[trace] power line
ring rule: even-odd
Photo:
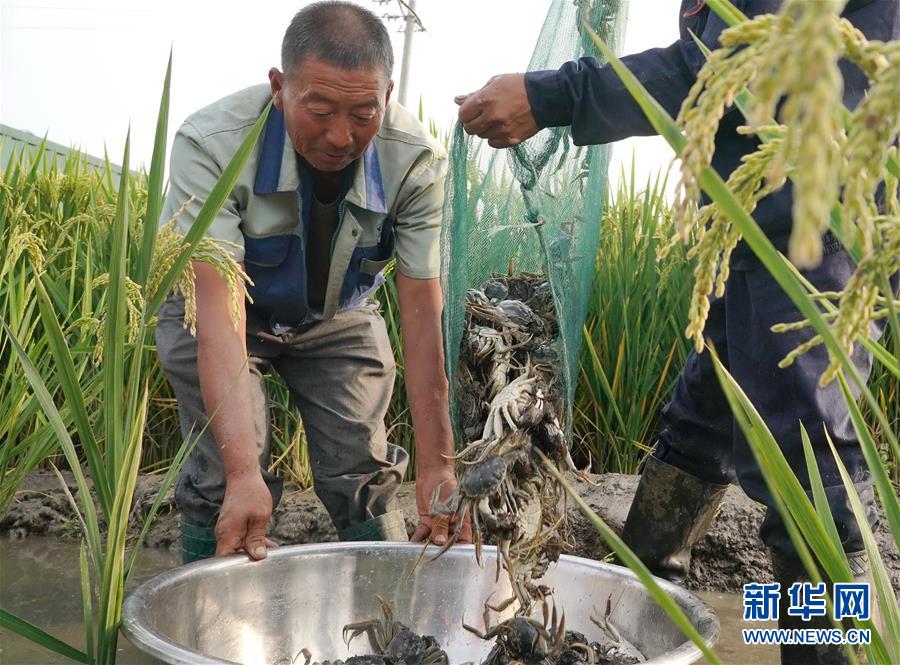
[[[61,30],[84,31],[111,31],[115,32],[136,31],[141,31],[136,27],[102,27],[80,26],[51,26],[29,25],[5,25],[0,25],[0,29],[5,30]]]
[[[20,5],[3,3],[0,8],[4,9],[9,8],[13,9],[28,10],[34,9],[39,10],[67,11],[74,12],[84,11],[97,12],[105,12],[143,14],[152,13],[147,9],[108,8],[94,7],[68,7],[44,5]]]

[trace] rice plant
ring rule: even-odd
[[[691,283],[691,269],[683,248],[678,246],[662,260],[657,259],[658,250],[666,243],[674,228],[668,205],[663,196],[665,182],[658,179],[639,189],[632,171],[629,179],[621,178],[618,190],[604,208],[600,241],[584,335],[579,381],[577,385],[573,427],[574,441],[590,454],[595,472],[634,473],[651,446],[658,426],[658,414],[667,399],[688,350],[688,344],[683,335]]]
[[[126,542],[128,520],[140,464],[151,386],[146,370],[152,355],[151,333],[154,315],[172,288],[185,282],[195,250],[205,248],[203,235],[236,181],[263,127],[268,109],[263,113],[209,195],[190,232],[182,238],[163,237],[157,245],[156,221],[161,211],[171,58],[163,89],[147,189],[141,196],[133,196],[127,140],[117,189],[107,181],[98,188],[110,198],[99,202],[99,211],[112,217],[107,238],[86,236],[82,242],[66,244],[66,233],[59,233],[61,252],[105,252],[104,274],[81,274],[94,266],[92,260],[71,262],[71,280],[83,279],[80,298],[86,315],[72,321],[73,301],[44,267],[42,253],[28,252],[29,268],[16,263],[12,270],[31,270],[17,285],[18,303],[25,304],[26,287],[39,314],[27,320],[41,323],[40,337],[21,336],[23,318],[2,310],[3,347],[10,364],[16,364],[32,392],[16,403],[35,404],[53,437],[46,442],[46,455],[60,449],[78,485],[78,497],[69,496],[84,534],[81,559],[85,637],[84,652],[64,643],[0,608],[0,625],[81,663],[115,663],[124,587],[136,559],[145,532],[189,451],[189,442],[182,442],[140,535],[129,554]],[[32,241],[20,227],[58,223],[53,215],[27,216],[27,205],[14,205],[5,197],[1,224],[12,231],[0,235]],[[76,179],[35,177],[25,190],[38,204],[68,184],[74,194],[92,197],[97,190]],[[83,225],[90,229],[98,220],[86,216],[77,223],[68,217],[67,233],[78,234]],[[52,260],[58,247],[49,245],[43,251]],[[38,173],[39,154],[29,174]],[[136,210],[144,211],[143,224],[136,218]],[[19,439],[19,432],[11,430],[11,439]],[[20,456],[15,470],[24,467]],[[205,249],[205,259],[215,258]],[[96,495],[95,505],[88,480]],[[65,217],[65,204],[58,211]]]
[[[107,301],[102,276],[108,273],[117,201],[116,189],[110,187],[113,169],[108,163],[104,171],[91,168],[83,154],[70,153],[64,163],[48,158],[41,145],[33,156],[25,151],[14,156],[2,174],[0,202],[0,314],[45,379],[67,425],[72,425],[72,414],[49,367],[53,361],[48,351],[48,337],[38,309],[37,284],[39,277],[60,316],[78,377],[84,382],[83,402],[90,413],[100,412],[103,397],[94,363],[95,335]],[[20,480],[46,459],[59,463],[61,459],[52,432],[29,385],[14,359],[8,337],[0,332],[0,356],[4,361],[0,375],[0,395],[4,416],[0,421],[0,437],[5,443],[0,449],[0,511],[7,505]],[[147,441],[150,445],[144,450],[142,465],[152,465],[160,443],[178,439],[178,420],[165,379],[154,358],[148,370],[151,397],[148,414]],[[130,224],[128,256],[139,255],[147,200],[147,176],[141,172],[130,175],[129,199],[133,214]]]

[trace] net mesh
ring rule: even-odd
[[[483,140],[467,136],[457,123],[451,142],[451,160],[442,234],[442,272],[445,304],[444,323],[451,404],[457,436],[461,431],[458,417],[461,394],[456,378],[465,323],[466,294],[497,273],[544,272],[551,286],[559,329],[556,351],[561,361],[557,388],[564,400],[564,427],[570,433],[574,386],[578,371],[578,357],[599,238],[610,153],[609,146],[574,147],[568,127],[545,129],[515,148],[494,151]],[[557,69],[563,62],[587,55],[603,61],[588,33],[581,28],[583,18],[615,50],[623,37],[628,0],[552,0],[527,70]]]

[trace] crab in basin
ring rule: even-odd
[[[381,658],[381,660],[372,660],[373,665],[377,663],[412,665],[449,665],[448,657],[432,636],[421,636],[412,631],[402,623],[394,620],[393,608],[379,596],[376,596],[381,604],[382,618],[348,624],[343,627],[343,638],[348,646],[353,639],[362,634],[367,635],[375,656],[361,656],[356,658]],[[368,661],[361,661],[359,665],[368,664]]]
[[[490,626],[490,605],[486,603],[483,617],[485,632],[463,623],[463,628],[485,640],[496,638],[496,644],[481,665],[505,665],[518,662],[524,665],[543,665],[563,651],[565,647],[565,615],[557,615],[555,603],[551,613],[545,600],[543,606],[543,621],[524,616],[515,616],[496,625]]]
[[[380,656],[369,655],[357,656],[353,656],[346,660],[322,661],[312,661],[312,653],[304,647],[297,656],[303,655],[305,659],[304,665],[390,665],[385,659]],[[291,661],[291,665],[297,660]],[[275,664],[280,665],[280,663]]]
[[[590,620],[602,631],[601,639],[591,644],[603,662],[610,662],[616,665],[633,665],[645,662],[646,658],[635,646],[621,635],[610,620],[612,605],[610,596],[607,600],[605,615],[601,618],[591,615]]]

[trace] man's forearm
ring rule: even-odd
[[[220,449],[226,474],[230,476],[258,469],[259,463],[250,392],[245,341],[246,313],[243,301],[239,305],[239,319],[236,326],[232,319],[231,298],[226,284],[211,266],[195,261],[194,267],[197,278],[197,357],[199,381],[206,413],[211,419],[209,426]]]
[[[201,391],[206,412],[211,419],[209,426],[220,450],[226,475],[230,476],[259,470],[258,452],[255,438],[248,381],[249,379],[243,347],[230,325],[226,330],[210,339],[198,340],[198,368]]]
[[[420,470],[442,466],[452,468],[452,461],[448,459],[453,452],[453,441],[449,415],[449,396],[448,383],[444,367],[443,341],[441,323],[442,300],[439,280],[415,280],[398,273],[397,280],[406,371],[405,381],[415,435],[417,466]]]
[[[409,338],[419,338],[417,343],[405,343],[406,373],[406,387],[415,435],[417,465],[420,469],[453,465],[448,457],[453,454],[452,435],[449,416],[448,384],[443,365],[443,352],[440,333],[440,320],[437,324],[437,338],[432,332],[406,333]],[[428,326],[432,331],[435,326]]]

